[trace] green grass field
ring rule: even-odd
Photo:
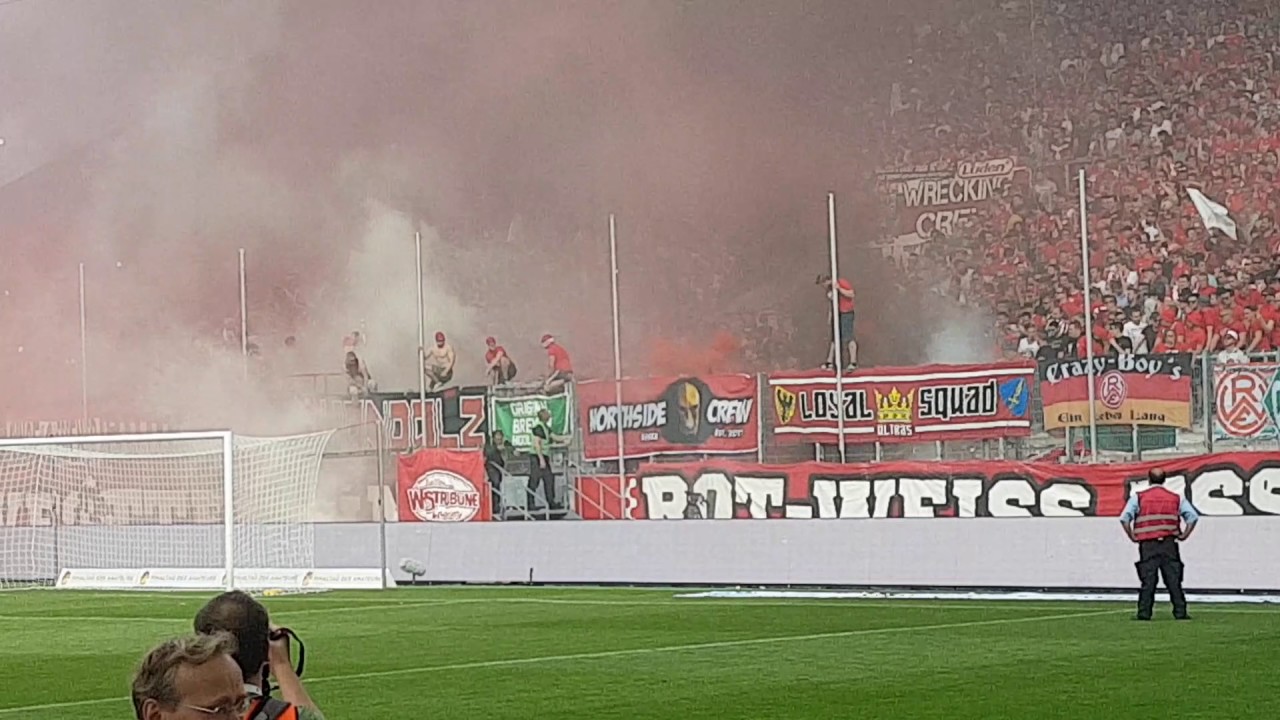
[[[330,720],[353,718],[791,718],[1114,718],[1118,717],[1241,718],[1280,717],[1275,671],[1280,662],[1280,609],[1256,606],[1193,605],[1194,622],[1174,623],[1163,605],[1155,623],[1134,623],[1131,604],[676,599],[678,591],[533,588],[434,588],[267,598],[274,620],[294,628],[308,644],[306,682]],[[158,639],[190,630],[190,617],[209,595],[18,591],[0,595],[0,720],[35,718],[78,720],[133,717],[126,696],[130,673],[143,652]]]

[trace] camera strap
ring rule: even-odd
[[[275,640],[283,636],[287,636],[297,644],[298,658],[295,670],[296,675],[301,678],[305,669],[305,645],[297,634],[289,628],[280,628],[270,633],[270,639]],[[262,678],[263,682],[262,695],[270,701],[271,685],[269,666],[264,665]],[[249,720],[258,720],[257,716],[251,715]],[[274,720],[274,717],[267,719]]]
[[[258,705],[252,709],[248,716],[248,720],[279,720],[292,705],[283,701],[268,697],[264,697]]]
[[[272,639],[277,639],[281,636],[286,636],[291,639],[296,646],[298,655],[295,672],[300,678],[304,675],[306,654],[305,649],[305,644],[295,632],[288,628],[279,628],[271,633]]]

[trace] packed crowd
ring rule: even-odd
[[[910,67],[892,95],[892,138],[880,167],[1013,157],[1032,172],[946,234],[937,231],[906,264],[915,278],[954,302],[979,307],[997,319],[991,336],[999,355],[1047,358],[1083,354],[1090,336],[1096,352],[1212,352],[1237,361],[1246,354],[1280,349],[1280,73],[1280,7],[1260,1],[1083,2],[1005,3],[993,12],[953,26],[917,28]],[[1085,328],[1076,170],[1086,169],[1092,322]],[[1191,187],[1227,207],[1235,229],[1209,229],[1187,195]]]

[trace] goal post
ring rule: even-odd
[[[293,590],[385,586],[385,571],[377,568],[316,568],[315,529],[311,519],[320,467],[332,431],[272,438],[240,436],[227,431],[192,432],[0,439],[0,588],[56,586],[71,589],[270,589]]]

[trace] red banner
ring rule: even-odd
[[[622,384],[623,454],[628,458],[670,454],[725,454],[754,452],[758,447],[759,418],[756,380],[750,374],[700,377],[625,379]],[[576,386],[581,427],[585,437],[584,456],[587,460],[613,459],[618,455],[617,439],[618,415],[614,381],[587,381]]]
[[[1033,364],[1006,363],[989,365],[935,365],[907,368],[877,368],[846,375],[841,380],[842,397],[837,401],[836,376],[832,373],[773,374],[769,379],[774,411],[774,434],[779,442],[802,443],[839,443],[839,416],[842,412],[847,442],[909,442],[1027,436],[1031,434],[1030,395],[1036,370]]]
[[[1191,355],[1184,354],[1137,355],[1094,357],[1094,416],[1098,425],[1140,425],[1191,428]],[[1040,390],[1043,403],[1045,428],[1050,430],[1066,427],[1086,427],[1090,425],[1088,376],[1090,371],[1088,359],[1072,359],[1043,364],[1039,369]]]
[[[486,521],[491,519],[491,497],[486,475],[483,455],[480,451],[425,449],[412,454],[398,456],[398,519],[403,522],[453,522]]]
[[[1156,463],[1077,465],[999,461],[932,462],[899,462],[840,465],[814,462],[781,466],[728,462],[646,464],[626,482],[625,493],[617,476],[579,478],[579,495],[592,501],[582,501],[577,511],[586,519],[638,518],[643,519],[749,518],[832,519],[973,517],[1118,517],[1131,492],[1145,488],[1148,470],[1160,466],[1170,475],[1165,487],[1186,496],[1201,514],[1211,516],[1280,515],[1280,453],[1248,452],[1184,457]]]

